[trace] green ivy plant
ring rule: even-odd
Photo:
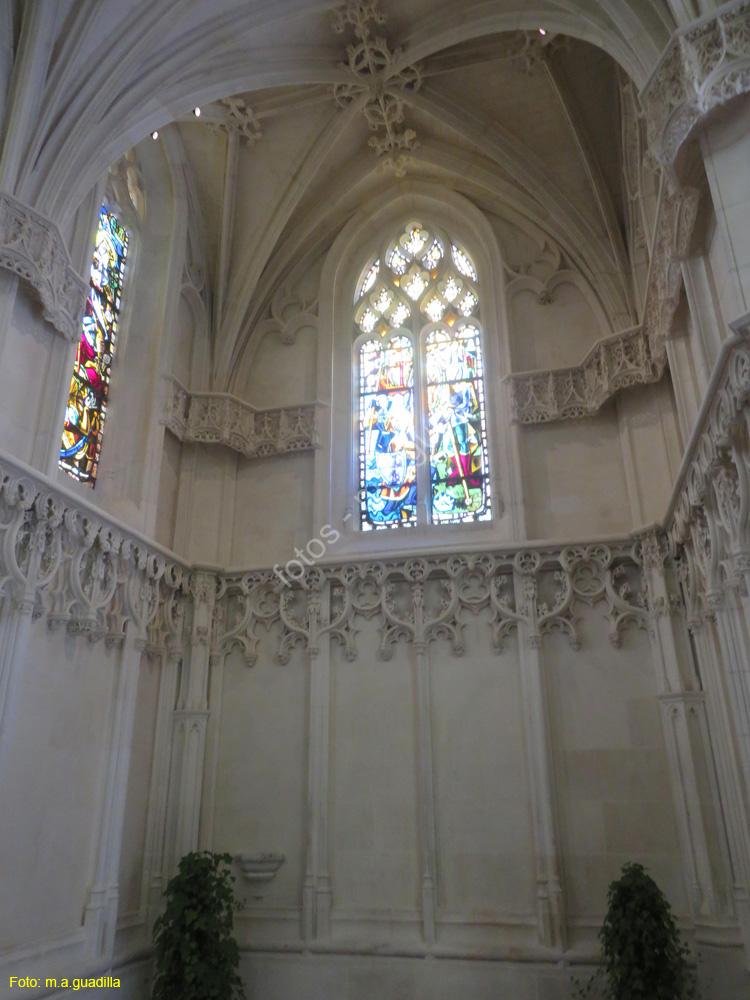
[[[216,854],[206,851],[188,853],[180,860],[178,873],[169,882],[164,894],[167,901],[165,911],[154,924],[155,976],[152,1000],[238,1000],[244,996],[241,979],[238,974],[239,952],[233,933],[233,915],[236,908],[232,885],[235,880],[230,869],[232,858],[230,854]]]
[[[608,892],[608,910],[599,935],[604,961],[597,973],[583,985],[576,982],[576,996],[582,1000],[599,994],[604,979],[604,994],[607,1000],[695,1000],[699,996],[696,970],[690,962],[690,949],[681,939],[670,904],[657,885],[640,863],[628,863],[623,866],[620,877],[610,884]]]

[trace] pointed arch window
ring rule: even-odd
[[[491,519],[491,504],[486,430],[478,274],[468,251],[444,233],[413,220],[385,246],[385,252],[367,264],[358,281],[354,300],[355,366],[358,376],[358,449],[360,526],[363,531],[427,524],[461,523]]]
[[[114,355],[129,237],[115,214],[102,205],[99,216],[90,275],[90,287],[82,321],[82,331],[70,385],[58,465],[73,477],[92,486],[95,484],[105,420],[112,359]]]

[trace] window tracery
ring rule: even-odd
[[[386,252],[367,264],[358,282],[354,304],[355,362],[358,378],[360,528],[370,530],[443,523],[460,523],[491,519],[491,507],[479,309],[480,303],[477,271],[466,249],[415,220],[387,245]]]
[[[83,315],[81,335],[70,385],[58,465],[79,481],[94,485],[96,477],[106,412],[111,365],[115,348],[125,262],[127,257],[129,236],[115,214],[103,206],[100,210],[90,274],[89,291]]]

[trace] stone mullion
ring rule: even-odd
[[[518,623],[520,672],[526,748],[531,785],[530,792],[532,812],[537,893],[537,926],[539,941],[543,946],[560,950],[565,948],[565,919],[553,774],[552,751],[540,637],[536,622],[536,583],[527,573],[523,573],[516,567],[514,574],[517,608],[525,610]]]
[[[318,633],[318,621],[328,622],[330,603],[330,583],[326,583],[320,592],[319,619],[311,614],[311,626],[307,635],[310,666],[309,741],[308,752],[307,825],[306,868],[303,885],[303,934],[305,941],[330,937],[331,883],[328,859],[330,733],[330,688],[331,684],[330,639],[327,632]]]
[[[414,641],[417,697],[419,788],[420,799],[422,872],[421,883],[423,938],[428,945],[434,945],[436,937],[437,875],[436,827],[435,808],[430,666],[427,646],[423,637]]]
[[[184,854],[197,849],[198,845],[207,721],[209,716],[208,698],[208,682],[210,667],[210,647],[216,590],[216,578],[213,573],[197,572],[191,580],[191,591],[193,598],[193,616],[188,663],[183,662],[178,705],[173,714],[172,776],[171,784],[174,788],[174,835],[171,870]]]

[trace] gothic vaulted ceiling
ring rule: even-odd
[[[268,315],[271,298],[291,269],[319,258],[357,207],[402,181],[437,181],[466,196],[490,217],[522,227],[540,243],[548,236],[574,268],[595,284],[612,330],[638,322],[628,254],[628,206],[622,171],[622,93],[627,86],[642,87],[675,26],[666,3],[652,0],[558,2],[515,0],[355,0],[340,8],[317,0],[136,2],[71,0],[57,3],[33,43],[47,67],[39,120],[19,164],[15,194],[65,224],[77,204],[110,164],[156,129],[172,163],[181,166],[194,218],[194,238],[209,288],[214,388],[232,389],[231,374],[251,344],[254,327]],[[21,19],[5,14],[7,27],[18,34]],[[506,247],[510,267],[524,264]]]

